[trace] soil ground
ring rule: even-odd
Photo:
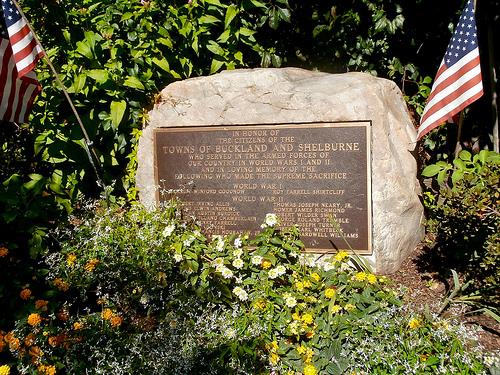
[[[424,246],[420,246],[404,263],[400,270],[396,273],[388,276],[394,281],[393,287],[404,286],[407,290],[404,299],[409,304],[417,311],[424,311],[427,307],[430,312],[438,312],[449,290],[453,285],[452,279],[443,279],[439,272],[432,270],[422,260],[426,258],[430,250]],[[482,328],[479,332],[479,344],[482,345],[487,352],[500,350],[500,324],[490,317],[483,315],[476,315],[468,314],[464,305],[454,305],[443,311],[443,316],[452,318],[455,317],[467,326],[475,325]]]

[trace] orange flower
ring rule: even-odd
[[[48,339],[48,344],[53,347],[57,346],[59,343],[59,337],[57,336],[50,336]]]
[[[65,309],[61,309],[56,315],[58,319],[60,319],[62,321],[66,321],[68,320],[70,316],[69,311]]]
[[[27,335],[24,341],[25,346],[27,346],[28,347],[33,345],[35,341],[36,337],[33,333],[31,333]]]
[[[64,281],[60,278],[57,278],[53,280],[53,282],[54,286],[59,290],[65,292],[69,289],[69,284]]]
[[[40,310],[43,311],[47,311],[47,309],[48,301],[44,300],[36,300],[35,303],[35,308]]]
[[[28,300],[31,296],[32,295],[32,291],[28,288],[24,288],[20,293],[20,298],[24,300]]]
[[[112,327],[117,327],[121,325],[123,321],[123,318],[118,315],[114,315],[110,320]]]
[[[8,255],[9,251],[6,247],[2,246],[0,246],[0,258],[5,257]]]
[[[37,359],[42,356],[43,356],[43,352],[41,350],[38,346],[34,346],[29,349],[29,355],[34,358],[32,359]]]
[[[13,332],[9,332],[4,338],[5,341],[9,344],[9,348],[12,350],[19,350],[20,346],[20,340],[14,336]]]
[[[83,328],[83,323],[79,322],[74,322],[73,325],[73,329],[75,330],[79,330]]]
[[[40,315],[36,313],[33,313],[28,316],[27,323],[32,326],[35,326],[39,325],[42,321],[42,319]]]
[[[92,259],[88,261],[84,267],[84,269],[88,272],[92,272],[95,268],[99,262],[99,260],[97,259]]]

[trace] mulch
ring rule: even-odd
[[[404,263],[399,271],[389,276],[393,282],[393,287],[403,287],[407,290],[404,296],[404,301],[411,306],[414,310],[422,312],[426,310],[434,314],[438,312],[448,292],[453,286],[453,281],[451,277],[448,279],[443,278],[442,274],[428,267],[422,259],[428,258],[429,252],[433,251],[421,244]],[[453,305],[442,312],[443,317],[456,318],[467,326],[477,326],[481,328],[478,334],[479,344],[483,346],[485,351],[496,351],[500,350],[500,324],[490,317],[485,315],[470,314],[465,305]]]

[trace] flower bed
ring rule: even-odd
[[[127,209],[108,210],[94,207],[92,214],[73,219],[71,225],[56,234],[61,247],[45,257],[45,276],[53,289],[42,296],[23,290],[28,312],[12,332],[2,334],[0,340],[17,357],[17,367],[25,373],[36,372],[43,374],[92,372],[97,374],[244,373],[301,374],[386,373],[483,373],[486,368],[470,334],[461,327],[435,317],[416,315],[404,308],[397,293],[389,287],[389,279],[371,273],[361,260],[343,251],[319,259],[304,254],[297,228],[278,229],[278,217],[270,213],[266,216],[261,232],[253,239],[247,235],[215,236],[207,240],[193,218],[185,219],[174,201],[158,210],[149,211],[138,205]]]

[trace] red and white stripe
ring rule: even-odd
[[[41,90],[35,74],[32,70],[25,71],[23,77],[19,78],[15,63],[13,57],[12,49],[8,39],[0,39],[0,119],[5,121],[21,123],[27,122],[30,109],[35,98]]]
[[[438,71],[427,103],[423,113],[417,137],[420,139],[426,134],[451,118],[483,95],[483,89],[478,48],[477,47],[448,69],[443,60]]]
[[[14,60],[15,60],[19,77],[22,77],[34,68],[37,62],[44,54],[43,50],[37,42],[29,27],[22,16],[19,20],[8,28],[8,33],[10,37],[10,41],[12,48]]]

